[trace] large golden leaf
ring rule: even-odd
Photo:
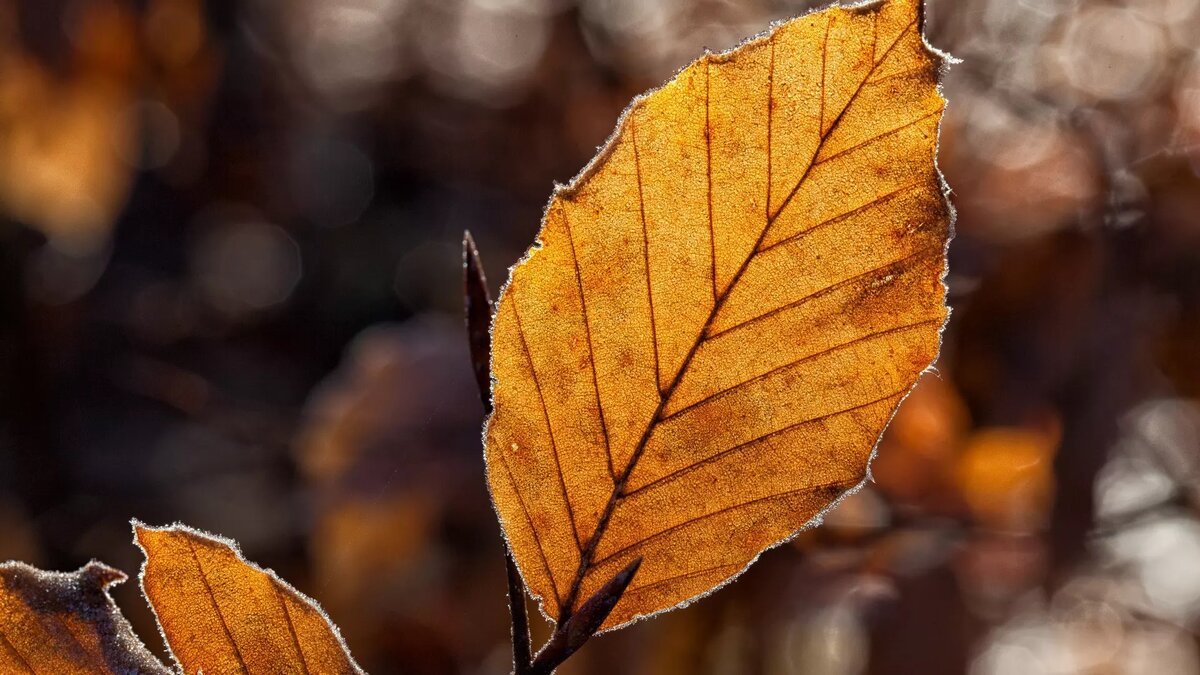
[[[152,528],[135,523],[136,541],[147,557],[142,572],[142,585],[174,657],[186,674],[202,672],[206,675],[268,675],[283,673],[302,675],[361,673],[333,624],[317,605],[274,575],[245,561],[232,543],[180,526]]]
[[[560,623],[626,563],[643,556],[640,570],[603,629],[685,603],[734,578],[765,550],[811,524],[842,495],[862,483],[878,437],[901,400],[936,357],[947,312],[942,282],[951,215],[935,163],[937,129],[944,103],[936,84],[942,58],[923,43],[918,0],[888,0],[857,8],[833,8],[785,23],[725,55],[705,55],[660,89],[634,101],[597,157],[570,185],[558,188],[546,210],[537,246],[512,272],[493,324],[494,413],[487,428],[488,480],[500,518],[527,585]]]
[[[19,562],[0,563],[0,673],[7,675],[39,674],[70,675],[167,675],[170,671],[154,658],[136,637],[108,594],[108,587],[126,580],[125,574],[94,561],[74,573],[45,572]]]

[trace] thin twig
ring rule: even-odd
[[[528,621],[522,582],[519,572],[511,553],[506,546],[505,555],[507,574],[509,604],[512,621],[512,639],[514,671],[517,675],[524,675],[530,672],[531,658],[531,645]]]
[[[466,230],[463,241],[464,269],[464,300],[471,359],[485,415],[491,415],[492,403],[490,393],[490,327],[493,311],[493,305],[476,245],[470,233]],[[511,629],[514,675],[526,675],[530,672],[531,658],[530,633],[523,586],[517,566],[506,541],[505,552],[509,605],[511,617]]]
[[[463,246],[464,268],[464,304],[472,364],[484,410],[485,416],[490,415],[492,411],[492,403],[490,389],[490,363],[491,343],[490,328],[493,312],[493,304],[488,288],[486,278],[475,242],[469,231],[464,231]]]

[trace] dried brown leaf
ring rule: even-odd
[[[101,675],[167,675],[170,671],[157,660],[137,638],[107,592],[110,587],[127,579],[123,573],[94,561],[72,573],[46,572],[18,562],[0,563],[0,673],[10,674]]]

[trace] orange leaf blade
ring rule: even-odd
[[[140,581],[175,659],[186,673],[249,673],[361,674],[334,625],[314,601],[301,594],[270,571],[246,562],[234,543],[179,525],[156,529],[135,523],[135,540],[146,556]]]
[[[602,627],[607,629],[686,603],[737,577],[759,554],[816,522],[841,496],[862,484],[881,432],[921,374],[936,358],[946,317],[944,276],[951,215],[935,160],[943,101],[937,86],[942,57],[923,42],[919,0],[885,0],[856,8],[835,7],[788,22],[724,55],[705,55],[660,89],[634,100],[596,160],[550,199],[536,246],[512,272],[493,322],[494,414],[489,418],[486,449],[490,490],[525,581],[550,616],[565,620],[616,571],[638,557],[645,559],[637,577]]]
[[[93,561],[74,573],[49,573],[18,562],[0,563],[0,673],[54,673],[58,675],[167,675],[170,671],[154,658],[137,637],[108,594],[108,588],[126,579],[123,573]]]

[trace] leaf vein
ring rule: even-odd
[[[818,137],[819,141],[818,146],[823,141],[826,134],[825,129],[825,101],[827,94],[827,90],[826,79],[827,75],[828,45],[829,34],[833,18],[831,13],[827,18],[822,46],[822,60],[821,81],[819,101],[819,116]]]
[[[534,525],[530,514],[518,485],[513,477],[503,450],[498,450],[497,454],[504,468],[507,477],[518,500],[527,523],[537,545],[539,556],[554,593],[556,603],[561,605],[562,601],[554,575],[549,565],[541,539],[537,529]]]
[[[767,118],[766,167],[766,195],[764,211],[764,230],[769,226],[771,210],[772,176],[772,139],[774,104],[775,42],[773,39],[770,43],[770,61],[768,73]]]
[[[816,162],[815,166],[820,166],[888,137],[895,135],[905,130],[913,127],[927,120],[940,114],[944,110],[940,105],[937,109],[921,116],[909,122],[890,130],[881,133],[842,150],[821,160]]]
[[[712,130],[710,114],[710,78],[711,60],[706,57],[705,64],[705,130],[707,173],[707,201],[710,254],[710,274],[714,305],[718,297],[716,271],[716,255],[713,196],[712,191]]]
[[[638,190],[639,206],[643,244],[643,258],[645,269],[649,317],[654,355],[655,369],[655,386],[661,396],[663,390],[661,381],[660,362],[656,329],[656,325],[649,257],[649,245],[642,174],[639,151],[637,141],[636,120],[631,117],[631,139],[635,158],[636,178]]]
[[[807,425],[825,421],[845,414],[868,408],[903,394],[907,388],[867,402],[793,423],[709,456],[680,468],[654,481],[623,494],[623,500],[627,500],[635,495],[645,492],[671,482],[701,467],[743,450],[774,436],[792,431]]]
[[[601,402],[598,381],[595,352],[588,313],[586,299],[583,287],[580,265],[569,218],[564,208],[563,212],[563,220],[571,250],[577,288],[579,296],[587,343],[589,360],[591,367],[592,381],[602,434],[604,439],[607,467],[610,477],[615,485],[616,475],[613,463],[610,439],[605,417],[604,407]]]
[[[18,651],[16,647],[7,637],[2,630],[0,632],[0,644],[3,644],[6,648],[15,658],[23,666],[33,675],[37,675],[37,672],[29,661]]]
[[[883,76],[868,80],[867,85],[876,85],[896,79],[900,79],[914,74],[927,72],[927,67],[923,66],[910,68],[888,74]]]
[[[68,622],[64,624],[66,631],[79,648],[82,654],[95,665],[104,667],[105,658],[100,645],[98,644],[93,647],[84,642],[77,632],[77,628]]]
[[[675,575],[639,586],[630,587],[626,591],[624,595],[629,596],[635,593],[644,591],[659,587],[677,581],[704,576],[718,571],[730,568],[737,568],[741,566],[742,562],[731,562],[712,566]]]
[[[523,350],[530,368],[550,440],[552,452],[554,458],[557,476],[573,534],[577,547],[582,550],[581,542],[578,532],[572,504],[568,493],[551,422],[540,381],[525,334],[519,312],[515,303],[513,309]]]
[[[923,178],[922,180],[908,184],[887,193],[874,198],[859,206],[826,219],[811,226],[806,229],[763,248],[759,252],[760,256],[780,246],[794,242],[823,227],[836,224],[868,210],[873,207],[889,200],[903,193],[916,188],[928,185],[929,181]]]
[[[221,610],[206,572],[191,540],[187,537],[186,542],[190,553],[206,592],[207,597],[214,612],[219,621],[225,636],[234,652],[242,671],[249,675],[249,670],[239,645],[233,635]]]
[[[830,294],[844,287],[879,273],[893,273],[912,261],[940,251],[940,249],[929,248],[916,251],[902,258],[852,276],[840,282],[826,286],[797,300],[772,309],[751,318],[705,336],[704,341],[711,341],[780,313],[801,307],[811,301]]]
[[[764,373],[731,386],[707,396],[661,418],[662,422],[675,418],[700,406],[724,397],[737,390],[768,378],[779,373],[819,358],[873,339],[910,330],[929,324],[941,324],[941,318],[933,318],[893,327],[857,337],[851,340],[824,349],[771,369]]]
[[[795,184],[783,202],[773,215],[769,225],[775,221],[786,208],[805,181],[814,165],[815,159],[826,141],[838,127],[845,114],[857,99],[871,74],[885,61],[892,50],[901,40],[916,24],[917,20],[915,18],[901,33],[899,37],[891,44],[852,94],[845,105],[833,121],[828,130],[822,133],[818,146],[814,152],[807,168]],[[824,99],[822,94],[822,108]]]
[[[812,485],[796,489],[770,495],[743,502],[697,516],[688,519],[640,539],[596,560],[594,564],[597,568],[627,552],[680,529],[691,526],[710,518],[751,506],[775,500],[800,495],[827,488],[857,483],[858,479],[842,480]]]
[[[307,659],[297,632],[287,603],[282,590],[278,584],[271,583],[275,595],[281,606],[293,644],[297,652],[302,670],[304,675],[310,675]]]

